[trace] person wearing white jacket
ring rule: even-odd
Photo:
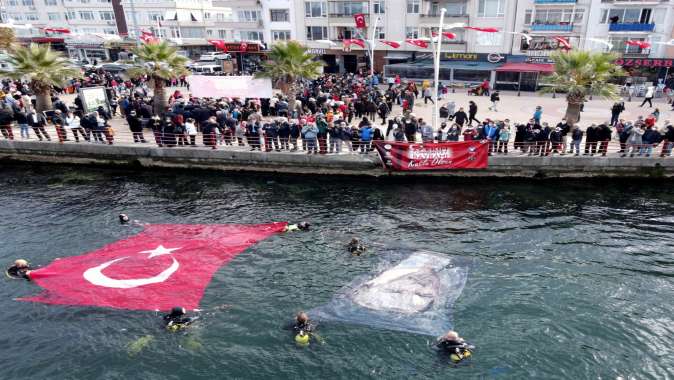
[[[81,121],[79,116],[70,111],[65,118],[66,128],[70,130],[74,137],[76,142],[79,142],[79,135],[81,135],[83,139],[87,139],[85,132],[81,125]]]
[[[191,118],[188,118],[185,123],[185,131],[189,137],[190,142],[190,146],[196,146],[196,142],[197,130],[195,123],[195,119]]]

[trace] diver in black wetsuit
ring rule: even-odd
[[[188,317],[186,314],[186,310],[182,307],[174,307],[171,312],[163,317],[164,324],[167,329],[171,331],[177,331],[187,327],[199,317]]]
[[[450,354],[453,361],[457,362],[462,360],[467,357],[471,356],[470,351],[473,347],[466,343],[464,339],[459,336],[457,332],[453,331],[449,331],[443,336],[439,338],[436,343],[436,347],[444,352]]]
[[[30,273],[32,269],[27,261],[23,259],[17,259],[11,267],[7,268],[6,273],[8,277],[16,279],[23,279],[30,280]]]
[[[297,224],[289,224],[285,227],[284,232],[306,231],[310,229],[310,224],[307,222],[301,222]]]
[[[120,224],[128,224],[130,222],[130,218],[125,214],[119,214],[119,218]]]
[[[352,238],[352,239],[347,245],[347,249],[352,255],[356,255],[358,256],[365,252],[367,250],[366,249],[365,245],[360,242],[358,238]]]
[[[299,312],[295,318],[295,322],[292,328],[296,333],[302,332],[309,333],[313,332],[315,330],[315,326],[313,322],[309,319],[308,315],[304,312]]]

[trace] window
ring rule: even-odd
[[[227,37],[227,31],[225,30],[222,29],[218,30],[218,38],[222,39],[226,39]]]
[[[184,27],[180,29],[180,33],[182,36],[182,38],[203,38],[204,36],[204,29],[200,27]]]
[[[327,27],[317,26],[308,26],[307,29],[307,40],[321,40],[326,39],[328,38]]]
[[[45,0],[44,2],[46,6],[57,6],[58,4],[57,5],[57,0]]]
[[[367,14],[369,9],[369,2],[338,1],[332,1],[328,3],[329,7],[329,14],[337,16],[350,16],[361,13]]]
[[[288,22],[289,20],[289,10],[287,9],[271,9],[270,12],[270,18],[272,22]]]
[[[417,14],[420,13],[420,0],[407,0],[407,13],[413,14]]]
[[[406,27],[406,38],[415,38],[413,39],[419,38],[419,28],[417,27]]]
[[[7,6],[15,7],[13,6],[18,6],[18,0],[8,0],[7,4],[9,5]]]
[[[73,11],[69,11],[65,13],[65,19],[68,20],[75,20],[76,18],[76,12]]]
[[[476,44],[479,46],[501,46],[503,43],[503,33],[476,33]]]
[[[524,21],[524,25],[530,25],[532,21],[533,11],[532,9],[527,9],[526,11],[525,9]]]
[[[148,14],[148,18],[150,22],[155,23],[158,21],[163,21],[164,19],[164,15],[163,13],[155,12],[149,12]]]
[[[327,17],[327,3],[320,1],[306,1],[305,4],[305,17]]]
[[[25,6],[34,7],[34,1],[32,0],[22,0],[22,5]]]
[[[24,18],[23,14],[9,14],[10,18],[16,21],[23,21],[24,19]]]
[[[79,15],[80,19],[85,20],[94,20],[94,15],[92,11],[79,11]]]
[[[504,11],[503,9],[505,0],[479,0],[478,9],[478,17],[504,17]]]
[[[259,20],[260,18],[260,11],[254,10],[244,10],[242,11],[238,11],[238,21],[245,22],[255,22]]]
[[[575,13],[573,17],[573,22],[577,24],[582,22],[584,15],[584,13],[585,9],[581,8],[577,8],[576,10],[575,8]]]
[[[181,36],[180,29],[176,27],[171,27],[170,30],[171,38],[181,38]]]
[[[263,41],[263,33],[258,31],[242,31],[240,32],[241,38],[241,40],[248,41]]]
[[[378,26],[375,31],[375,38],[378,39],[385,39],[386,37],[384,28],[382,26]]]
[[[207,20],[211,19],[211,13],[209,12],[204,12],[203,18],[205,19],[203,20]]]
[[[208,37],[213,37],[213,30],[210,30],[210,29],[206,31]]]
[[[112,28],[104,28],[103,31],[104,34],[114,35],[117,34],[117,30]]]
[[[376,14],[384,14],[385,12],[385,0],[376,0],[374,1],[373,2],[373,12]]]
[[[447,10],[446,15],[452,16],[463,16],[467,14],[466,8],[467,4],[467,2],[455,2],[451,3],[444,3],[443,5],[446,9]]]
[[[115,20],[115,17],[113,12],[111,11],[100,11],[99,14],[100,19],[103,20],[110,21]]]
[[[287,30],[276,30],[272,31],[272,40],[275,41],[287,41],[291,39],[291,32]]]
[[[575,9],[575,13],[573,9],[540,9],[536,11],[534,19],[534,24],[568,24],[581,22],[584,14],[584,9]]]
[[[39,16],[35,13],[26,13],[25,16],[25,20],[28,21],[37,21],[39,20]]]
[[[53,21],[57,21],[61,19],[61,17],[60,13],[50,13],[52,12],[48,13],[47,12],[48,20]]]
[[[603,8],[602,11],[600,21],[602,23],[642,23],[646,24],[651,22],[651,17],[652,9],[648,8],[613,8],[609,10]]]

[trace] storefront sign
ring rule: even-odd
[[[441,61],[468,61],[483,62],[498,63],[506,61],[506,56],[496,53],[453,53],[449,52],[445,53],[441,56]]]
[[[555,62],[548,56],[527,56],[525,60],[526,63],[539,63],[554,64]]]
[[[307,48],[307,53],[317,55],[323,55],[327,53],[327,51],[326,49],[318,48],[309,48],[308,50]]]
[[[488,142],[482,141],[413,144],[407,143],[376,141],[375,145],[383,164],[386,169],[402,171],[456,169],[485,169],[488,164]]]
[[[223,51],[230,52],[256,52],[260,51],[260,45],[256,43],[236,42],[231,43],[224,43],[226,50]]]
[[[524,37],[522,37],[521,42],[521,51],[552,51],[561,50],[566,48],[560,41],[560,37],[534,36],[528,40]],[[565,37],[564,39],[568,41],[573,45],[578,45],[574,42],[578,37]]]
[[[619,65],[625,67],[674,67],[674,59],[640,59],[624,58],[614,60],[614,64]]]
[[[102,105],[104,109],[109,110],[108,101],[106,93],[104,87],[86,87],[84,88],[80,88],[80,96],[83,102],[83,107],[85,112],[87,113],[96,111]]]

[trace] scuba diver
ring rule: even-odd
[[[356,255],[359,256],[366,251],[366,249],[365,245],[361,243],[359,239],[355,238],[351,238],[353,239],[347,244],[347,249],[352,255]]]
[[[171,331],[177,331],[186,328],[196,320],[199,318],[197,316],[191,317],[186,316],[186,310],[182,307],[174,307],[171,312],[163,317],[165,328]]]
[[[466,343],[464,339],[459,336],[457,332],[449,330],[444,336],[438,338],[436,344],[437,348],[450,355],[450,359],[455,363],[457,363],[472,356],[473,346]]]
[[[121,213],[123,214],[119,214],[119,218],[120,224],[128,224],[130,221],[129,215]]]
[[[294,339],[297,344],[304,346],[309,344],[311,337],[318,339],[317,335],[314,334],[315,326],[306,313],[302,311],[296,315],[294,324],[292,325],[292,329],[296,334]]]
[[[30,276],[31,268],[27,260],[20,259],[15,260],[13,265],[7,268],[6,273],[7,276],[14,279],[23,279],[30,280]]]
[[[288,224],[285,228],[284,232],[285,232],[305,231],[309,230],[310,224],[307,222],[301,222],[297,224]]]

